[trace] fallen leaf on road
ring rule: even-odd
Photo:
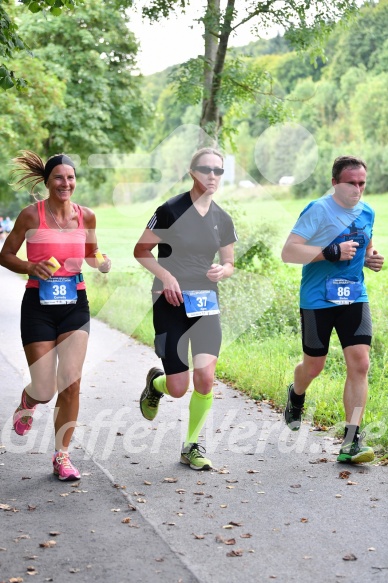
[[[146,503],[146,499],[144,498],[138,498],[137,501],[139,503]]]
[[[9,583],[23,583],[24,581],[25,580],[21,577],[17,577],[15,578],[11,578],[9,579]]]
[[[44,548],[49,548],[53,547],[57,544],[56,541],[50,540],[49,540],[41,543],[39,543],[39,547]]]
[[[230,524],[226,524],[228,525],[225,525],[221,528],[227,529],[231,529],[234,527]]]
[[[148,486],[152,485],[152,483],[148,481],[144,481],[143,484]]]
[[[318,458],[317,460],[313,461],[310,460],[309,462],[310,464],[327,463],[328,461],[328,459],[326,458]]]
[[[248,533],[243,533],[245,534],[241,534],[240,537],[243,538],[251,538],[252,536],[252,534]]]
[[[301,484],[294,484],[289,486],[292,488],[301,488]]]
[[[51,536],[59,536],[57,535],[62,534],[58,531],[50,531],[49,534]]]
[[[0,504],[0,509],[6,511],[14,511],[15,513],[16,509],[15,508],[10,506],[11,505],[5,504]]]
[[[122,510],[119,508],[114,508],[110,510],[113,512],[119,512]]]
[[[70,568],[69,571],[71,573],[75,573],[80,572],[80,569],[78,568]]]
[[[175,493],[182,494],[186,493],[186,490],[182,489],[176,489],[175,491],[177,492]]]
[[[229,483],[238,483],[238,480],[236,479],[226,479],[226,482]]]
[[[121,522],[125,524],[126,524],[130,523],[131,519],[130,517],[126,517],[122,519]]]
[[[258,470],[254,470],[250,469],[251,470],[247,470],[248,475],[249,474],[253,474],[258,473],[260,472]]]
[[[201,540],[205,538],[204,535],[200,534],[197,534],[193,533],[194,538],[200,540]]]
[[[357,482],[353,482],[355,481],[348,480],[347,485],[356,485],[359,483]]]
[[[227,553],[226,556],[231,557],[238,557],[243,555],[243,549],[233,549],[233,550]]]
[[[351,472],[346,470],[345,471],[341,471],[339,474],[339,478],[344,479],[348,479],[349,475],[350,477]]]
[[[33,511],[37,508],[36,505],[28,505],[28,511]]]
[[[343,559],[343,560],[348,561],[353,561],[357,560],[357,557],[352,553],[349,554],[344,556]]]
[[[165,483],[176,483],[178,480],[178,478],[171,477],[168,477],[164,478],[162,482]]]
[[[229,506],[226,504],[222,504],[221,503],[220,508],[226,508]]]
[[[302,517],[300,520],[300,522],[305,523],[309,522],[308,521],[308,518],[306,518]]]
[[[38,574],[38,572],[35,567],[36,566],[28,566],[27,569],[27,574],[30,575],[34,575]]]
[[[243,526],[243,523],[239,522],[230,521],[229,523],[230,525],[238,527]]]

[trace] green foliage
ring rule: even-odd
[[[18,33],[18,27],[15,21],[17,12],[10,2],[0,2],[0,56],[10,61],[16,58],[16,53],[23,51],[30,52],[29,47],[25,40],[20,37]],[[36,14],[40,12],[48,10],[52,15],[57,16],[61,15],[64,10],[74,9],[77,4],[81,4],[84,0],[20,0],[21,4],[25,5],[32,14]],[[6,91],[14,87],[20,92],[26,91],[27,85],[27,81],[20,77],[16,77],[15,72],[8,69],[4,63],[0,65],[0,90]],[[8,12],[5,11],[4,4],[6,4]]]

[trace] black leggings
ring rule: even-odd
[[[153,320],[155,332],[155,352],[162,360],[165,373],[169,375],[187,371],[189,367],[188,353],[189,341],[191,342],[191,352],[193,356],[203,353],[218,357],[222,338],[219,314],[213,315],[188,318],[186,314],[184,305],[174,306],[168,303],[162,293],[157,297],[153,307]]]
[[[76,304],[54,305],[41,305],[39,298],[39,288],[27,288],[22,301],[21,312],[21,333],[23,346],[33,342],[50,341],[56,340],[60,335],[64,333],[81,329],[89,333],[90,329],[90,318],[89,305],[86,293],[86,290],[78,290],[77,293],[78,298]]]
[[[324,356],[328,353],[330,338],[334,327],[336,331],[343,349],[349,346],[362,344],[367,345],[371,345],[372,331],[372,327],[370,311],[368,303],[359,302],[348,305],[312,310],[304,309],[300,310],[301,316],[303,349],[304,353],[310,356]]]

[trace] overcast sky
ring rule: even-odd
[[[202,2],[197,1],[188,7],[185,14],[172,15],[167,19],[163,19],[158,23],[151,25],[148,20],[142,20],[141,14],[133,11],[128,12],[130,19],[129,27],[136,36],[140,44],[140,49],[138,55],[138,63],[140,71],[145,75],[160,71],[172,65],[184,62],[203,53],[204,49],[202,35],[204,26],[194,20],[203,13]],[[258,39],[250,31],[250,24],[238,28],[238,34],[232,37],[228,46],[241,46]]]

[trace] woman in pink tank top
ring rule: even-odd
[[[21,335],[32,381],[23,390],[20,404],[14,413],[13,426],[18,435],[26,435],[31,429],[34,411],[39,403],[47,403],[57,394],[54,417],[55,439],[55,451],[52,462],[54,474],[62,481],[80,480],[80,473],[71,462],[68,449],[78,417],[80,384],[89,335],[90,316],[85,284],[81,270],[83,262],[105,274],[112,267],[109,258],[99,252],[96,235],[96,217],[91,209],[77,205],[71,199],[76,186],[76,170],[73,161],[64,154],[53,155],[45,164],[37,154],[27,150],[14,160],[15,166],[16,186],[31,186],[31,194],[39,183],[43,182],[48,190],[48,197],[23,209],[16,220],[14,227],[4,243],[0,256],[0,264],[14,272],[29,275],[21,309]],[[21,259],[16,255],[26,240],[27,260]]]

